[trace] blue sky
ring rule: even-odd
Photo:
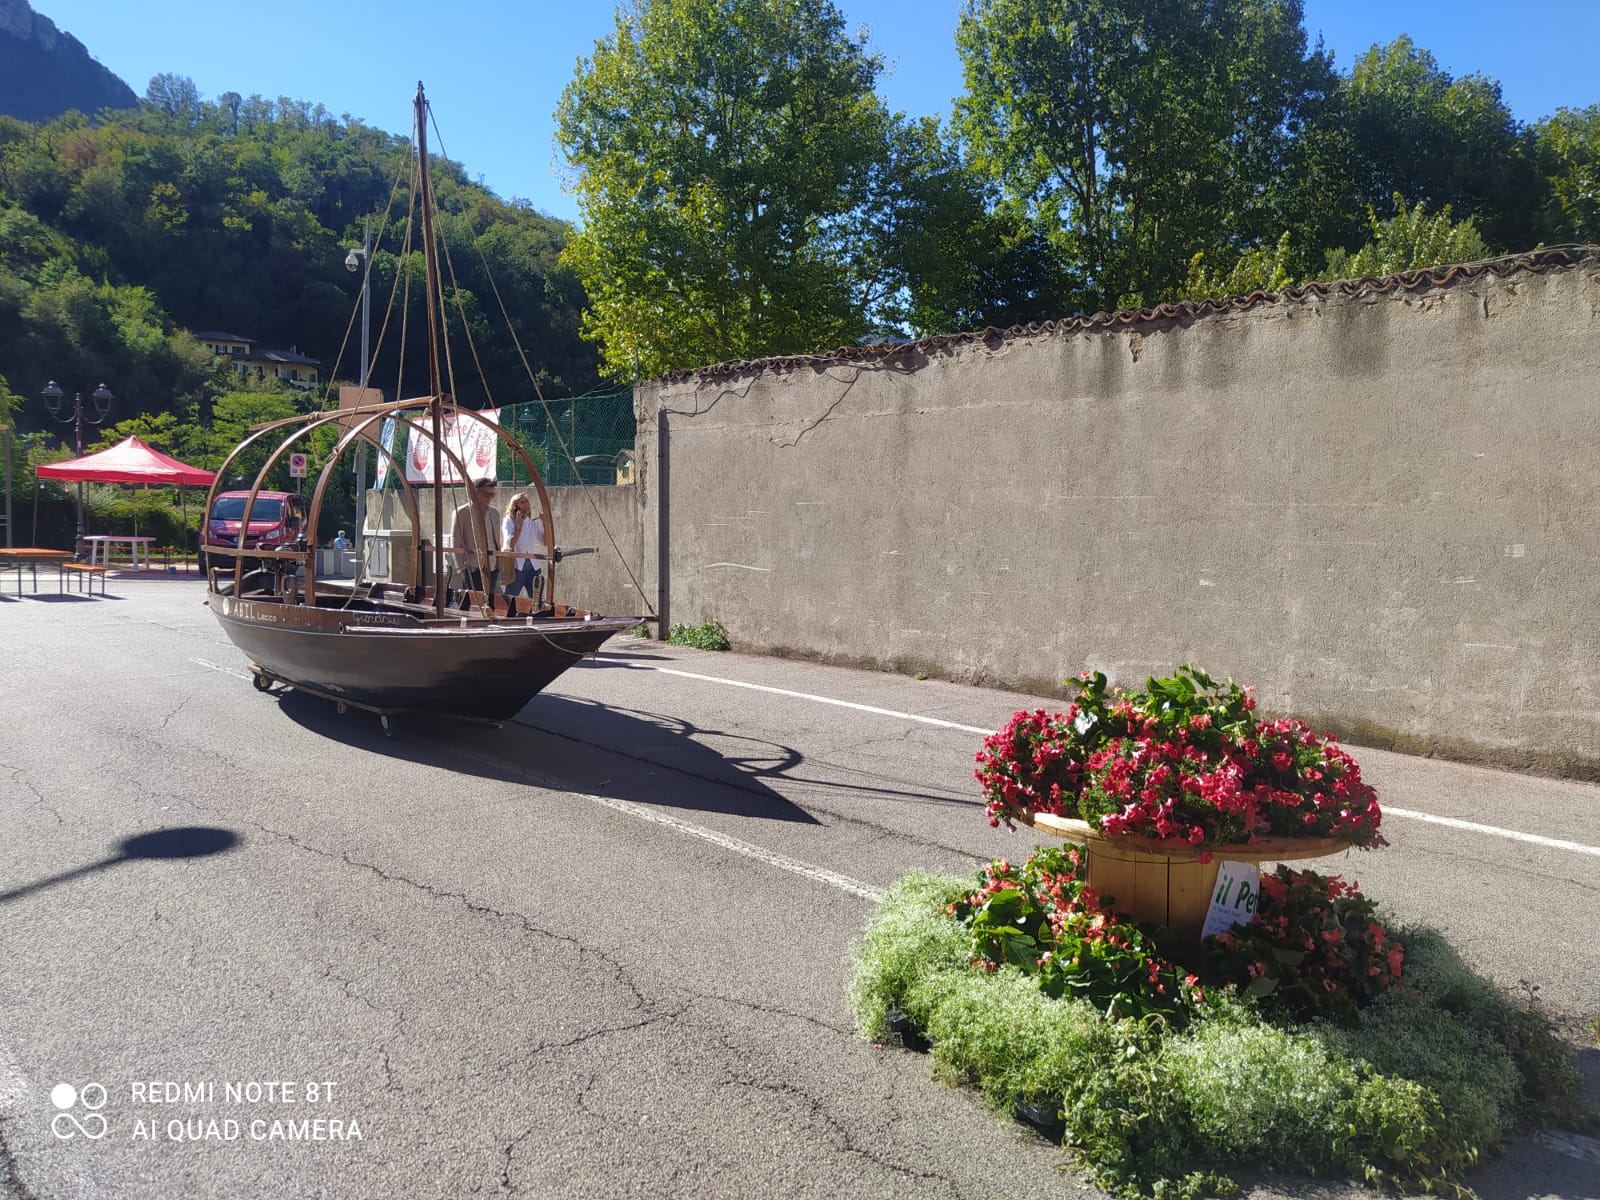
[[[579,216],[571,198],[562,191],[553,139],[553,111],[578,62],[613,26],[613,6],[604,0],[471,0],[426,4],[411,0],[275,0],[272,5],[243,9],[206,0],[162,0],[156,5],[118,0],[32,0],[35,9],[83,42],[91,54],[141,94],[157,72],[188,75],[207,100],[229,90],[313,101],[391,132],[406,133],[416,80],[425,81],[446,153],[492,190],[571,221]],[[1600,43],[1600,0],[1332,0],[1305,0],[1307,33],[1321,36],[1343,70],[1365,48],[1407,33],[1455,76],[1480,72],[1498,80],[1515,116],[1530,123],[1561,108],[1600,103],[1600,76],[1593,71],[1591,49]],[[879,90],[891,106],[912,115],[947,115],[962,80],[953,38],[960,0],[836,0],[851,26],[864,25],[892,68]]]

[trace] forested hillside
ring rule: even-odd
[[[318,358],[326,380],[349,330],[360,277],[344,268],[347,250],[360,244],[366,219],[377,229],[399,180],[393,219],[402,220],[409,204],[406,141],[301,101],[226,94],[208,103],[184,77],[153,79],[139,109],[105,113],[96,122],[74,112],[40,126],[0,115],[0,375],[20,399],[19,430],[48,426],[38,392],[49,378],[86,392],[104,380],[118,396],[112,421],[145,411],[208,420],[211,401],[234,385],[189,334],[225,330]],[[485,262],[536,372],[555,395],[586,389],[596,381],[595,353],[577,334],[583,294],[574,277],[557,263],[569,229],[560,221],[500,200],[467,180],[460,165],[440,160],[434,174],[444,224],[449,227],[465,308],[481,320],[475,331],[490,393],[462,397],[470,403],[528,400],[534,393],[511,340],[485,279]],[[374,258],[374,335],[400,259],[382,249]],[[373,376],[375,385],[397,378],[398,331],[392,331]],[[358,333],[338,370],[346,383],[358,377]],[[408,376],[423,390],[424,368],[407,363]]]

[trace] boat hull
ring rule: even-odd
[[[473,617],[426,621],[405,612],[329,609],[212,594],[209,603],[228,638],[260,668],[287,683],[376,709],[425,711],[496,721],[508,720],[569,667],[616,634],[637,626],[637,619],[613,617],[523,618],[496,621]]]

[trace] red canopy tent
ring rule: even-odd
[[[210,486],[215,472],[186,464],[149,446],[133,435],[110,448],[72,460],[39,466],[35,471],[38,477],[69,481],[82,482],[133,483],[187,486]],[[186,493],[180,492],[184,507],[184,525],[186,531]]]
[[[207,486],[213,481],[214,472],[186,464],[145,444],[137,436],[131,436],[111,448],[76,459],[39,466],[36,472],[39,477],[82,482],[143,483],[170,485]]]

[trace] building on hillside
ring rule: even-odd
[[[297,388],[306,389],[316,386],[319,380],[320,360],[300,354],[294,346],[284,349],[263,346],[255,339],[221,331],[206,331],[195,334],[196,338],[217,357],[225,359],[238,374],[263,379],[270,376]]]

